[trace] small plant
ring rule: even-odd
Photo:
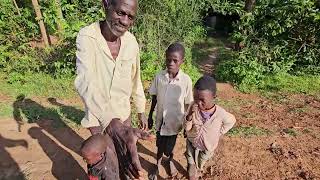
[[[265,129],[254,126],[238,126],[240,127],[235,127],[230,130],[227,134],[227,135],[232,136],[239,136],[244,137],[259,136],[268,135],[272,133],[270,130]]]
[[[295,129],[291,128],[287,128],[282,130],[284,131],[283,132],[289,135],[290,136],[296,137],[298,134],[298,133]]]
[[[310,129],[306,128],[305,128],[301,131],[306,134],[312,132]]]

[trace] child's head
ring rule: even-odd
[[[83,142],[81,148],[81,154],[86,163],[90,165],[93,165],[100,161],[103,157],[107,146],[105,137],[101,134],[95,134],[97,135],[93,135]]]
[[[203,76],[195,83],[194,90],[194,97],[195,103],[197,103],[200,110],[206,110],[212,108],[214,105],[214,101],[213,101],[216,96],[216,80],[213,78],[209,76]]]
[[[169,45],[169,46],[166,51],[166,66],[169,73],[176,73],[179,71],[180,67],[184,60],[185,50],[183,45],[177,42],[174,43]]]

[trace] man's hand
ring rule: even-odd
[[[152,129],[153,125],[153,121],[154,123],[152,113],[149,113],[148,120],[148,128],[151,129]]]
[[[144,130],[148,130],[148,122],[144,113],[138,113],[138,116],[140,129]]]
[[[121,123],[119,119],[113,119],[107,127],[105,132],[109,134],[112,139],[115,146],[116,151],[119,163],[120,171],[124,173],[131,178],[140,178],[142,174],[142,168],[139,159],[136,143],[138,139],[142,139],[149,140],[155,138],[145,131],[127,126]]]
[[[95,127],[90,127],[88,128],[91,134],[92,135],[93,135],[97,134],[102,133],[102,128],[99,126],[93,126]]]

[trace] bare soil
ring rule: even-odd
[[[207,164],[202,179],[309,179],[320,179],[320,100],[312,96],[284,94],[274,94],[269,97],[264,97],[257,94],[244,94],[237,91],[229,84],[219,82],[217,103],[236,116],[237,120],[235,128],[250,127],[255,127],[259,129],[268,130],[267,134],[246,136],[242,134],[229,135],[225,136],[219,146],[213,159]],[[86,166],[79,154],[80,143],[91,134],[85,129],[59,122],[63,127],[55,128],[56,120],[40,118],[34,123],[27,123],[21,124],[17,123],[17,118],[0,119],[0,179],[67,179],[86,179]],[[141,163],[147,175],[154,168],[156,153],[155,141],[138,141],[138,149]],[[184,156],[185,148],[185,140],[181,135],[177,140],[174,159],[179,173],[175,179],[186,179],[186,160]],[[212,54],[199,65],[204,74],[212,74],[217,56],[216,53],[217,49],[212,49]],[[77,99],[58,100],[60,106],[71,107],[82,103]],[[39,107],[48,107],[48,99],[37,98],[29,101]],[[160,174],[160,179],[168,179],[165,159]],[[13,103],[9,97],[0,94],[0,101],[9,103]]]
[[[206,166],[203,179],[320,179],[320,100],[313,97],[298,95],[287,96],[277,99],[266,98],[253,94],[243,94],[235,90],[228,84],[219,84],[218,96],[228,110],[237,117],[236,127],[253,126],[270,130],[270,134],[259,136],[243,136],[239,135],[231,136],[225,136],[213,159]],[[67,126],[60,128],[54,128],[50,119],[41,119],[33,123],[24,123],[19,132],[17,122],[13,119],[0,119],[0,179],[19,179],[23,176],[28,179],[85,179],[85,164],[77,153],[82,140],[89,136],[89,132],[81,128],[77,129]],[[139,141],[138,146],[141,162],[144,169],[149,172],[154,168],[156,151],[155,142]],[[180,175],[175,179],[186,179],[186,161],[184,156],[185,146],[185,141],[184,137],[179,137],[175,149],[175,162]],[[160,178],[168,178],[166,168],[166,161],[164,160]],[[73,104],[79,100],[68,100],[60,102]],[[8,101],[5,96],[0,96],[4,100]]]

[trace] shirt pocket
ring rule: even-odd
[[[131,78],[132,70],[133,65],[132,60],[122,60],[120,64],[121,64],[119,71],[120,72],[120,76],[121,78],[125,78],[127,79]]]

